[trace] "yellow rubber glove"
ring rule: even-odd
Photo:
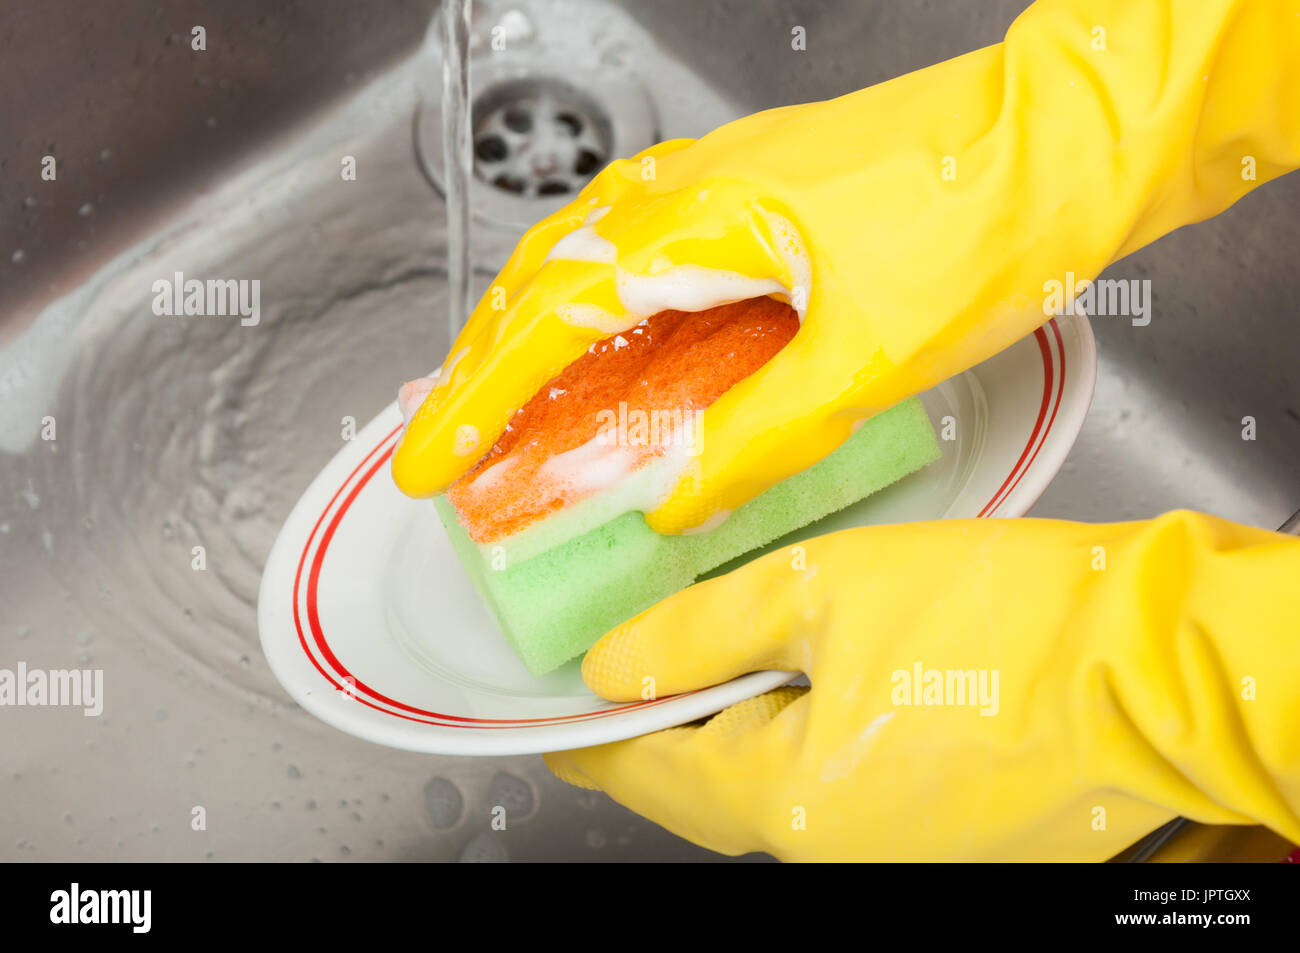
[[[1092,278],[1109,263],[1184,224],[1218,213],[1256,185],[1300,165],[1300,6],[1297,0],[1039,0],[1013,24],[1004,42],[832,101],[772,110],[725,125],[697,142],[672,141],[606,168],[570,205],[530,230],[455,342],[444,373],[408,429],[392,461],[395,480],[411,496],[438,493],[486,453],[517,408],[593,343],[666,306],[700,308],[761,293],[784,293],[805,314],[802,329],[779,355],[708,408],[700,424],[704,448],[649,520],[659,532],[679,532],[740,504],[828,454],[865,418],[992,355],[1045,321],[1045,282]],[[715,271],[702,296],[680,297],[707,269]],[[585,232],[555,247],[587,221]]]
[[[649,684],[661,696],[690,691],[763,668],[806,672],[812,689],[785,688],[734,706],[707,722],[608,745],[547,755],[551,770],[571,783],[605,790],[617,801],[697,844],[728,854],[763,850],[785,860],[1103,860],[1178,814],[1206,824],[1260,824],[1300,843],[1300,625],[1295,599],[1300,583],[1300,540],[1184,511],[1146,522],[1100,525],[1038,520],[948,521],[851,529],[770,554],[725,576],[694,585],[609,634],[588,653],[582,671],[589,687],[611,700],[637,700]],[[944,673],[936,691],[930,671]]]

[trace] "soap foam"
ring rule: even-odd
[[[617,290],[620,301],[631,315],[646,317],[668,310],[696,312],[757,297],[788,292],[784,285],[774,279],[756,279],[734,272],[693,265],[678,265],[655,275],[638,275],[619,268],[617,275]]]
[[[598,235],[595,231],[593,225],[587,224],[564,236],[554,245],[544,261],[558,260],[581,261],[612,264],[616,261],[617,249],[613,242]]]
[[[456,428],[453,452],[458,457],[468,456],[476,452],[481,442],[480,432],[473,424],[462,424]]]
[[[472,482],[477,490],[490,490],[501,480],[504,475],[518,463],[518,458],[508,456],[503,458],[498,462],[488,467],[478,474]]]
[[[639,275],[621,268],[617,269],[617,293],[626,313],[620,316],[593,305],[575,304],[563,306],[556,312],[566,323],[595,330],[608,335],[628,330],[644,319],[665,310],[697,312],[747,299],[772,294],[785,297],[803,321],[811,293],[811,261],[801,236],[791,220],[773,211],[762,211],[770,232],[774,249],[792,280],[789,286],[776,279],[756,278],[732,271],[687,264],[669,267],[652,275]],[[610,205],[591,210],[578,228],[558,240],[544,260],[565,260],[617,265],[618,251],[616,244],[596,233],[594,225],[610,211]]]
[[[411,419],[432,390],[436,384],[436,377],[425,377],[406,382],[399,387],[398,404],[403,420],[403,427],[409,425]]]
[[[615,487],[636,469],[643,455],[631,448],[605,445],[598,435],[577,448],[551,456],[541,467],[538,475],[541,479],[561,485],[571,492],[582,495],[609,490]]]
[[[665,448],[638,448],[608,444],[600,434],[576,448],[553,456],[540,469],[539,476],[568,488],[577,495],[618,494],[622,497],[623,511],[634,509],[645,511],[654,509],[666,499],[687,464],[686,443],[670,440]],[[619,493],[632,474],[646,470],[646,477],[625,493]]]
[[[636,323],[630,322],[626,315],[617,315],[599,306],[590,304],[566,304],[556,309],[557,316],[566,323],[576,327],[594,330],[606,336],[614,335],[627,330]]]
[[[812,280],[811,261],[799,232],[790,220],[777,213],[765,210],[763,214],[772,236],[776,251],[792,278],[792,286],[787,289],[791,305],[799,315],[801,322],[805,317],[811,294]]]
[[[604,491],[581,497],[543,519],[529,524],[508,537],[476,545],[485,560],[494,552],[504,552],[508,565],[517,565],[580,536],[627,513],[652,511],[667,499],[677,480],[689,462],[682,447],[653,458]]]

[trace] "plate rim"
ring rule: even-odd
[[[1036,424],[1019,462],[1002,486],[1012,483],[999,501],[997,493],[977,516],[982,517],[1014,518],[1024,515],[1040,497],[1055,477],[1077,439],[1091,406],[1095,393],[1097,370],[1096,342],[1087,315],[1081,312],[1073,315],[1059,315],[1049,320],[1032,334],[1038,344],[1045,368],[1044,391]],[[1067,371],[1067,337],[1076,349],[1080,372],[1072,374]],[[1052,363],[1053,355],[1059,356],[1060,370],[1053,397]],[[1034,465],[1043,449],[1047,450],[1042,467],[1035,469]],[[1047,422],[1035,446],[1035,439],[1039,423]],[[1066,399],[1067,379],[1070,399]]]

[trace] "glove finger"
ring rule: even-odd
[[[606,745],[546,754],[546,764],[558,778],[581,788],[605,791],[616,801],[696,844],[731,855],[770,848],[760,839],[765,820],[776,823],[789,817],[777,794],[807,715],[806,687],[786,686],[728,707],[702,725],[680,727]]]
[[[728,574],[701,582],[676,594],[606,634],[585,656],[582,669],[587,686],[604,698],[626,701],[677,694],[729,680],[747,672],[770,669],[808,671],[814,644],[824,627],[831,607],[823,573],[805,571],[801,547],[773,552]]]
[[[978,558],[991,537],[997,537],[1002,527],[983,525],[985,521],[938,521],[928,523],[882,525],[841,531],[780,548],[727,573],[686,588],[607,633],[587,652],[582,669],[587,686],[604,698],[625,701],[676,694],[720,683],[752,671],[771,669],[805,672],[817,684],[819,665],[853,664],[887,632],[908,624],[908,615],[933,602],[933,578],[969,579],[971,587],[983,584],[979,574],[962,573],[963,562]],[[823,648],[824,635],[834,626],[854,626],[857,636]]]

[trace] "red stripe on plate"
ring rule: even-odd
[[[1060,362],[1060,367],[1055,402],[1041,440],[1035,448],[1024,470],[1010,489],[1007,495],[1019,484],[1021,478],[1032,466],[1041,448],[1046,442],[1047,436],[1051,430],[1062,400],[1066,372],[1065,367],[1066,362],[1063,341],[1055,319],[1049,323],[1056,341]]]
[[[1051,328],[1058,346],[1060,365],[1059,374],[1054,374],[1053,353],[1047,336],[1042,328],[1035,331],[1034,336],[1038,344],[1043,363],[1044,377],[1043,389],[1039,412],[1026,445],[1012,470],[994,495],[979,513],[979,517],[989,517],[1019,484],[1021,480],[1032,464],[1053,426],[1063,391],[1066,371],[1064,346],[1056,319],[1054,318],[1045,325]],[[1053,391],[1054,377],[1058,385],[1054,396]]]

